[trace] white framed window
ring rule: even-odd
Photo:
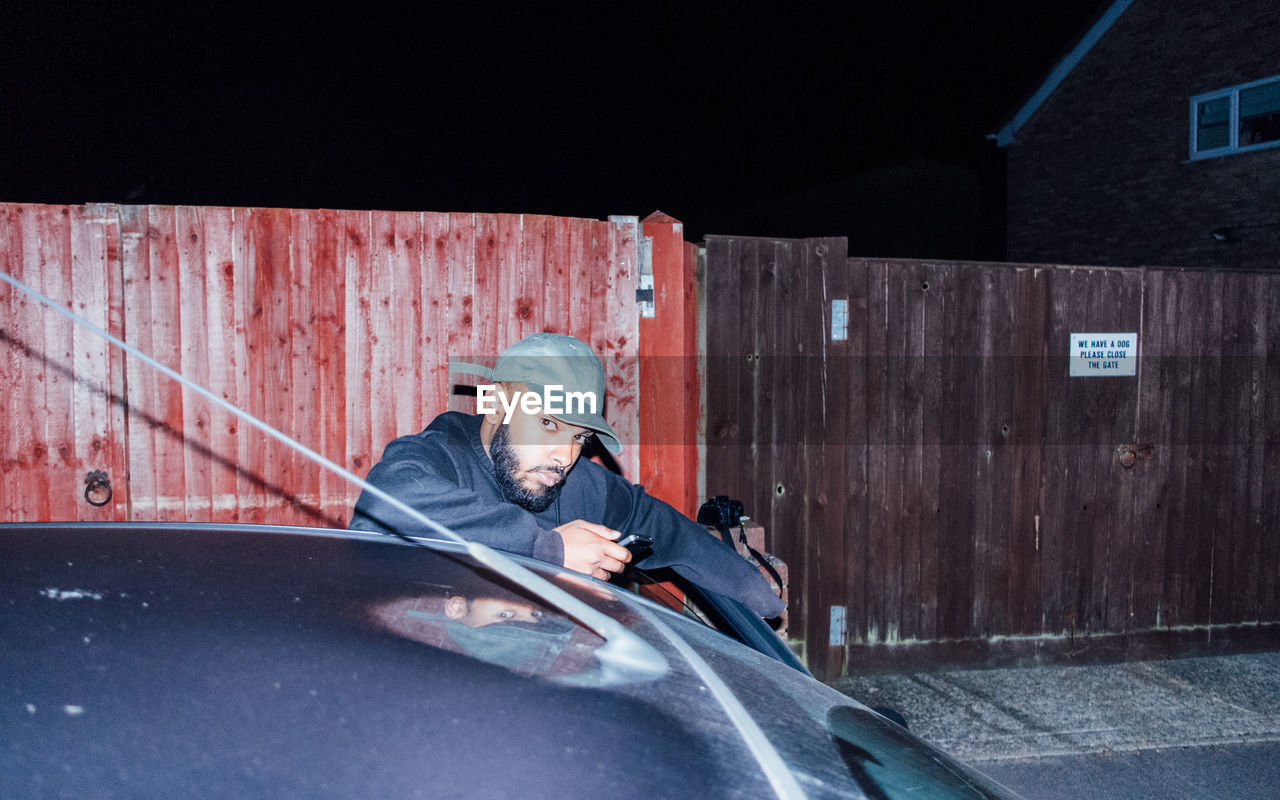
[[[1190,99],[1190,158],[1194,160],[1265,148],[1280,146],[1280,75],[1195,96]]]

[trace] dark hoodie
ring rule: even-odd
[[[554,527],[578,519],[601,524],[624,533],[643,533],[653,537],[652,552],[636,564],[648,569],[669,567],[701,587],[739,600],[765,618],[777,616],[785,607],[756,568],[720,540],[664,502],[648,495],[643,488],[592,462],[581,458],[568,473],[556,501],[543,512],[530,512],[506,500],[495,478],[493,465],[480,439],[482,416],[448,412],[437,417],[423,432],[390,441],[367,481],[469,540],[556,564],[563,564],[563,544]],[[358,499],[350,529],[370,531],[395,531],[410,536],[431,536],[434,532],[366,492]]]

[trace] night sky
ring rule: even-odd
[[[234,205],[544,213],[598,218],[662,210],[685,222],[688,240],[711,233],[774,236],[848,235],[851,255],[1001,259],[1003,255],[1004,155],[984,136],[999,128],[1101,11],[1098,2],[939,2],[847,3],[842,11],[725,5],[722,12],[684,5],[423,3],[379,10],[317,2],[304,12],[233,11],[214,3],[196,11],[184,4],[8,4],[0,26],[0,202]]]

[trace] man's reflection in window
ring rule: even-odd
[[[521,603],[495,597],[481,597],[469,599],[461,595],[454,595],[447,598],[444,605],[444,616],[472,628],[480,627],[499,623],[520,622],[538,624],[544,621],[543,612],[534,608],[533,604]]]
[[[571,675],[588,668],[592,662],[591,654],[601,642],[595,635],[576,625],[570,620],[523,599],[487,594],[471,596],[447,590],[441,594],[402,598],[377,605],[372,610],[372,616],[379,625],[397,634],[426,644],[460,653],[528,675]]]

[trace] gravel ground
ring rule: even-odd
[[[913,732],[963,760],[978,766],[1031,759],[1067,757],[1280,742],[1280,651],[1237,655],[1145,661],[1119,664],[940,671],[850,676],[831,685],[869,706],[889,706],[903,714]]]

